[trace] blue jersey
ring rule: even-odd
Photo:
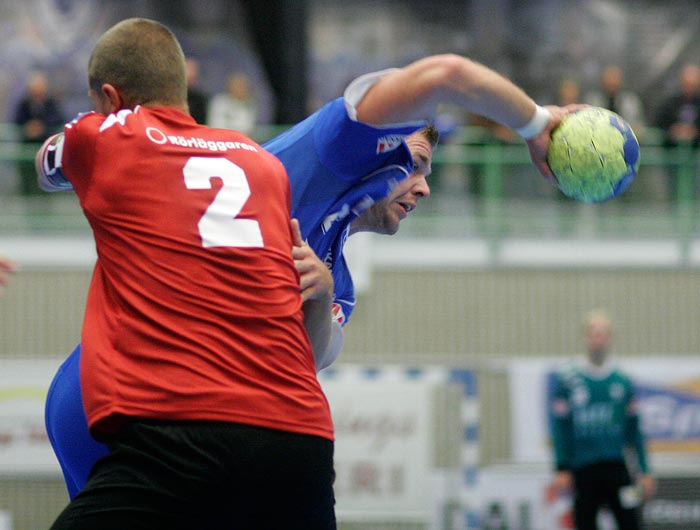
[[[420,124],[377,128],[353,120],[348,116],[344,98],[337,98],[297,125],[263,145],[283,162],[290,180],[292,191],[292,216],[299,220],[303,237],[319,257],[331,270],[333,276],[335,310],[341,309],[336,319],[343,325],[351,314],[355,300],[352,279],[342,252],[350,224],[360,213],[374,202],[385,198],[395,185],[412,171],[413,159],[403,138],[416,130]]]
[[[338,98],[286,132],[263,145],[282,161],[289,176],[292,193],[292,216],[299,220],[303,237],[331,270],[335,284],[334,311],[337,321],[343,325],[352,311],[355,299],[351,276],[342,253],[350,222],[375,201],[387,196],[392,187],[412,171],[412,155],[402,138],[420,128],[421,124],[377,128],[351,120],[343,98]],[[108,452],[107,446],[96,442],[89,432],[81,398],[79,371],[80,349],[79,345],[63,364],[54,378],[47,396],[45,415],[47,433],[62,469],[71,499],[82,489],[95,462]]]

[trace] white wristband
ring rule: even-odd
[[[551,117],[550,112],[544,107],[537,105],[534,115],[527,124],[520,128],[516,129],[517,133],[526,140],[529,140],[536,137],[545,129],[549,122]]]

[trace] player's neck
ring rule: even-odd
[[[186,102],[174,103],[170,103],[166,104],[159,101],[153,101],[142,105],[143,107],[154,108],[171,108],[182,112],[189,115],[189,108]]]

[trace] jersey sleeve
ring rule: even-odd
[[[299,169],[306,171],[306,180],[313,181],[320,174],[326,179],[338,179],[344,181],[360,181],[379,169],[392,165],[403,168],[407,175],[412,169],[412,159],[409,151],[402,139],[419,129],[424,124],[418,123],[395,126],[376,127],[353,120],[348,114],[346,104],[343,98],[337,98],[300,123],[264,144],[263,147],[280,158],[286,167],[291,180]]]
[[[83,148],[94,144],[94,135],[89,133],[91,127],[83,124],[93,124],[96,132],[103,119],[101,115],[91,112],[78,114],[76,118],[64,126],[63,131],[48,138],[41,147],[36,156],[35,165],[41,188],[45,191],[73,191],[75,187],[71,179],[80,178],[89,178],[89,167],[92,163],[93,156],[92,151]]]
[[[355,299],[353,291],[335,295],[333,302],[332,311],[333,320],[342,326],[346,324],[351,315],[355,305]]]
[[[555,467],[559,471],[571,469],[571,458],[572,444],[573,440],[571,410],[567,386],[565,384],[561,373],[556,373],[555,379],[551,396],[549,402],[550,427]]]
[[[64,127],[64,137],[60,161],[60,170],[63,177],[75,191],[88,187],[93,173],[93,168],[96,155],[94,147],[97,141],[97,137],[107,121],[104,115],[91,112],[80,115]]]
[[[353,311],[355,304],[354,286],[351,274],[344,255],[341,253],[337,261],[331,269],[334,282],[334,295],[332,311],[333,311],[333,320],[342,326],[346,325]]]
[[[648,473],[649,468],[646,451],[645,440],[641,427],[640,416],[638,410],[638,402],[636,397],[633,383],[628,378],[627,382],[628,400],[626,407],[625,422],[625,441],[626,445],[632,447],[635,452],[639,469],[643,473]]]
[[[409,174],[412,169],[412,157],[403,139],[425,125],[420,123],[393,126],[377,127],[353,120],[348,114],[346,103],[343,99],[337,99],[319,113],[317,124],[314,130],[314,146],[321,162],[339,177],[345,180],[354,180],[371,174],[379,168],[395,165],[404,168]]]
[[[64,174],[62,158],[65,138],[63,133],[59,133],[47,139],[41,147],[38,153],[35,161],[37,174],[39,182],[39,186],[45,191],[53,192],[58,191],[72,191],[73,187]]]

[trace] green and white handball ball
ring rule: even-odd
[[[558,180],[561,191],[569,197],[586,202],[601,202],[617,196],[628,188],[635,176],[639,166],[640,153],[637,139],[629,124],[618,114],[599,107],[587,107],[565,117],[560,124],[552,133],[547,156],[547,161]]]

